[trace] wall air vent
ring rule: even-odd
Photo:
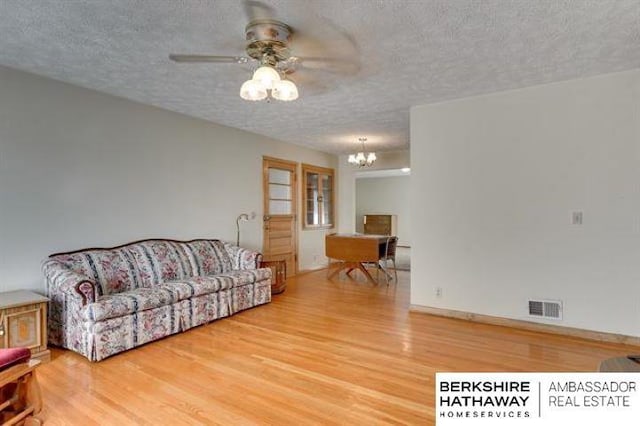
[[[562,301],[534,300],[528,300],[528,310],[529,316],[536,317],[552,319],[562,319]]]

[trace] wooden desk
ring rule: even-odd
[[[331,259],[342,261],[330,266],[334,270],[329,273],[329,279],[333,278],[339,272],[344,269],[348,269],[347,274],[356,269],[362,271],[368,280],[376,285],[377,283],[363,265],[363,263],[368,262],[376,263],[385,255],[387,236],[377,235],[351,234],[333,234],[325,236],[325,244],[326,256]]]

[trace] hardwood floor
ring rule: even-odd
[[[434,372],[439,371],[595,371],[601,359],[639,351],[637,347],[600,343],[408,312],[409,298],[408,272],[399,272],[400,284],[373,286],[364,281],[354,282],[342,277],[332,282],[326,281],[326,271],[318,271],[289,280],[287,290],[268,304],[124,353],[95,364],[69,351],[53,350],[52,361],[38,369],[44,400],[43,416],[47,425],[206,424],[434,424]]]

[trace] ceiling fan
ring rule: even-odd
[[[354,41],[330,23],[324,22],[320,37],[315,37],[311,34],[317,27],[305,25],[305,32],[294,31],[289,25],[274,18],[274,13],[271,7],[255,1],[245,1],[245,10],[250,19],[245,28],[245,56],[232,56],[185,54],[170,54],[169,58],[173,61],[183,63],[249,64],[256,68],[252,78],[246,81],[240,89],[240,95],[244,100],[258,101],[271,98],[283,101],[291,101],[299,98],[298,88],[294,80],[308,88],[323,89],[323,78],[326,79],[326,74],[353,75],[359,71],[358,54]],[[308,56],[293,56],[292,47],[299,51],[307,51]],[[322,22],[316,18],[315,22]]]

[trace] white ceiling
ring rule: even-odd
[[[472,95],[640,67],[640,0],[486,0],[482,1],[460,0],[405,1],[399,0],[264,0],[275,8],[277,17],[304,33],[330,35],[330,46],[350,53],[359,70],[355,76],[316,74],[326,89],[318,91],[300,83],[301,99],[291,103],[251,103],[238,98],[239,87],[251,74],[238,64],[175,64],[166,59],[169,52],[242,55],[246,17],[240,0],[14,0],[0,1],[0,64],[5,65],[212,121],[331,152],[346,153],[358,147],[357,136],[368,136],[370,149],[393,150],[408,148],[410,106]]]

